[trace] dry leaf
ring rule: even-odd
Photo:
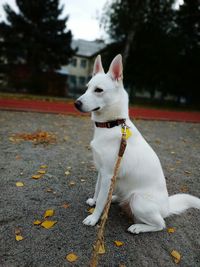
[[[23,187],[24,185],[24,183],[22,182],[16,182],[16,186],[19,187]]]
[[[173,227],[169,227],[171,228],[167,228],[167,232],[169,233],[173,233],[177,230]]]
[[[86,180],[85,179],[81,179],[81,182],[85,182]]]
[[[47,172],[44,170],[38,170],[37,172],[40,174],[45,174]]]
[[[16,160],[20,160],[21,158],[21,156],[20,155],[16,155],[15,159],[16,157]]]
[[[35,225],[40,225],[42,222],[43,221],[37,220],[32,223]]]
[[[38,175],[33,175],[32,178],[35,179],[39,179],[43,176],[40,174]]]
[[[125,244],[122,242],[117,240],[115,241],[114,242],[117,247],[123,246]]]
[[[104,243],[102,243],[99,248],[98,253],[99,254],[105,254],[106,250],[105,252],[105,248]]]
[[[18,228],[15,229],[15,234],[17,235],[21,235],[21,230]]]
[[[69,139],[69,136],[64,136],[63,140],[66,141],[70,140]]]
[[[78,258],[78,256],[76,254],[72,253],[71,253],[67,255],[66,258],[69,262],[75,262]]]
[[[74,186],[76,183],[74,181],[70,181],[69,184],[70,186]]]
[[[29,141],[34,142],[36,144],[46,144],[46,145],[50,144],[54,144],[56,141],[56,136],[52,133],[47,132],[43,131],[35,131],[37,132],[29,133],[17,133],[15,134],[11,137],[8,139],[12,142]]]
[[[47,165],[41,165],[40,168],[43,169],[47,168]]]
[[[16,235],[15,237],[16,241],[20,241],[24,239],[23,236],[19,235]]]
[[[191,172],[187,170],[183,171],[187,174],[191,174]]]
[[[44,216],[44,218],[50,217],[54,215],[55,211],[54,213],[54,210],[50,209],[48,210],[46,210]]]
[[[49,229],[53,227],[57,222],[58,221],[51,221],[47,220],[43,222],[42,221],[41,227],[42,225],[45,229]]]
[[[64,172],[66,173],[65,174],[66,176],[70,174],[70,171],[68,170]]]
[[[93,213],[95,208],[93,207],[89,209],[88,208],[88,212],[92,214]]]
[[[15,139],[13,137],[9,137],[9,139],[11,142],[15,142]]]
[[[177,152],[171,151],[171,154],[175,154]]]
[[[61,207],[65,208],[65,209],[69,207],[71,205],[67,203],[64,203]]]
[[[184,193],[189,191],[188,187],[184,185],[185,186],[181,186],[180,191]]]
[[[46,192],[53,192],[53,189],[49,188],[48,189],[47,187]]]
[[[178,264],[180,262],[181,258],[181,256],[179,252],[175,250],[174,249],[171,253],[171,255],[173,258],[174,262]]]

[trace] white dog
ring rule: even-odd
[[[113,172],[119,149],[121,137],[121,125],[124,121],[129,128],[132,134],[127,141],[127,147],[123,156],[119,172],[116,183],[114,200],[121,204],[125,203],[129,205],[131,211],[135,219],[136,224],[131,225],[128,229],[129,232],[136,234],[143,232],[161,231],[165,226],[164,218],[174,214],[178,214],[189,208],[196,208],[200,209],[200,199],[196,197],[186,194],[177,194],[169,197],[163,172],[160,162],[155,152],[145,140],[137,129],[129,119],[128,108],[128,96],[123,86],[123,74],[122,59],[121,55],[117,55],[113,60],[110,66],[109,71],[105,74],[102,66],[100,54],[95,60],[93,72],[93,76],[87,85],[87,89],[85,93],[76,100],[75,105],[81,112],[92,112],[92,119],[95,123],[94,137],[91,143],[95,165],[98,171],[98,177],[93,198],[89,198],[86,203],[92,206],[96,204],[93,214],[86,217],[83,224],[93,226],[98,222],[104,208],[107,198]]]

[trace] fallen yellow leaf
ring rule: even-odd
[[[32,223],[35,225],[40,225],[42,222],[43,221],[37,220]]]
[[[92,214],[93,213],[95,208],[94,207],[89,209],[88,208],[88,212]]]
[[[58,221],[51,221],[45,220],[47,221],[42,222],[41,226],[47,229],[49,229],[53,227],[57,222]]]
[[[104,243],[102,243],[99,248],[98,253],[99,254],[105,254],[105,248]]]
[[[44,216],[44,218],[50,217],[54,215],[55,211],[54,213],[54,210],[48,209],[50,210],[46,210]]]
[[[70,171],[68,170],[64,172],[66,173],[65,174],[66,176],[70,174]]]
[[[123,246],[125,244],[122,242],[117,240],[115,241],[114,242],[117,247]]]
[[[40,168],[43,169],[47,168],[47,165],[41,165]]]
[[[15,237],[16,241],[20,241],[24,239],[23,236],[19,235],[16,235]]]
[[[175,250],[174,249],[171,253],[172,258],[173,256],[174,262],[178,264],[180,262],[181,258],[181,256],[179,252]]]
[[[24,185],[24,183],[22,182],[16,182],[16,186],[19,187],[23,187]]]
[[[76,254],[72,253],[71,253],[67,255],[66,258],[69,262],[75,262],[78,258],[78,256]]]
[[[38,170],[37,172],[40,174],[45,174],[47,172],[44,170]]]
[[[40,174],[38,175],[33,175],[32,178],[35,179],[39,179],[43,176]]]
[[[168,228],[167,231],[169,233],[173,233],[177,230],[175,228],[171,227],[172,228]]]

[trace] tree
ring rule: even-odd
[[[185,0],[184,3],[177,12],[176,18],[177,32],[176,41],[178,49],[177,53],[178,57],[178,65],[179,73],[177,82],[177,86],[176,90],[178,95],[183,95],[187,97],[189,101],[195,102],[199,103],[200,92],[199,88],[200,80],[199,72],[200,68],[200,0]]]
[[[155,90],[161,91],[163,96],[169,93],[178,96],[178,100],[182,96],[192,100],[200,93],[198,89],[199,82],[200,56],[200,1],[192,0],[185,0],[183,5],[177,11],[173,7],[174,0],[143,0],[139,2],[135,0],[131,1],[127,0],[114,0],[109,4],[105,4],[105,9],[103,13],[101,22],[113,42],[109,45],[110,49],[109,56],[113,53],[120,52],[125,55],[125,84],[131,88],[130,95],[132,99],[136,87],[139,90],[148,90],[153,97]]]
[[[140,1],[122,0],[113,0],[110,5],[105,5],[105,9],[103,13],[101,22],[111,38],[115,43],[110,45],[111,49],[109,50],[114,51],[111,46],[117,47],[118,45],[119,50],[123,55],[126,74],[125,81],[129,87],[146,88],[151,92],[155,91],[156,87],[162,86],[160,81],[158,81],[160,77],[160,62],[164,39],[166,39],[164,35],[172,26],[172,19],[171,9],[172,1],[156,0],[144,0]],[[132,89],[131,95],[132,97],[133,90]]]
[[[2,22],[0,25],[1,58],[4,58],[8,65],[10,70],[20,65],[26,65],[27,69],[30,74],[29,80],[32,87],[35,91],[38,87],[38,78],[40,73],[46,71],[54,71],[59,68],[63,64],[67,64],[74,51],[71,47],[71,42],[72,36],[71,31],[66,31],[66,23],[68,19],[68,16],[61,18],[61,16],[64,8],[59,6],[59,0],[36,0],[32,1],[26,0],[15,0],[19,10],[17,13],[7,4],[3,6],[6,13],[7,22]]]

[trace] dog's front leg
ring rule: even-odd
[[[100,184],[100,190],[97,198],[96,205],[95,209],[94,210],[93,214],[92,214],[88,216],[84,219],[83,224],[93,226],[97,223],[102,213],[106,203],[110,186],[112,175],[106,175],[106,176],[101,174],[102,176],[102,178]]]
[[[88,198],[86,202],[89,206],[94,206],[96,203],[97,198],[100,190],[101,182],[101,175],[99,171],[98,176],[95,188],[95,192],[93,198]]]

